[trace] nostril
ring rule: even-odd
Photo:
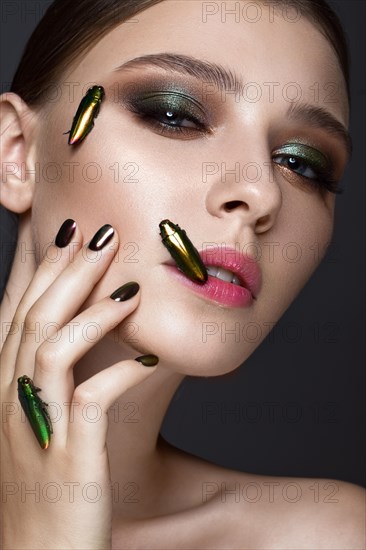
[[[225,209],[226,211],[230,211],[239,206],[244,205],[245,204],[241,201],[235,200],[236,201],[231,201],[226,203],[225,205]]]
[[[257,228],[262,230],[263,232],[263,228],[267,227],[270,223],[271,221],[271,216],[269,215],[265,215],[257,220],[257,225],[256,223]]]

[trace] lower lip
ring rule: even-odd
[[[225,306],[235,308],[248,307],[252,305],[253,301],[253,297],[251,293],[248,289],[241,286],[230,283],[209,275],[207,282],[202,285],[191,280],[178,269],[174,266],[164,264],[171,274],[177,278],[180,282],[201,296],[209,300]]]

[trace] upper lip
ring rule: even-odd
[[[206,267],[211,266],[216,266],[233,272],[238,278],[241,285],[249,290],[254,298],[256,298],[260,289],[262,280],[260,267],[256,260],[232,247],[222,245],[210,250],[206,250],[198,251],[201,258]],[[173,259],[167,263],[170,265],[176,265]]]

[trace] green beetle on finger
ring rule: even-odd
[[[47,449],[50,443],[51,435],[53,432],[51,420],[48,411],[46,407],[47,405],[37,394],[41,389],[35,386],[32,380],[26,375],[24,375],[18,378],[18,397],[25,414],[28,419],[42,449]]]

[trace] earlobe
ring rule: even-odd
[[[20,214],[31,208],[35,186],[36,171],[33,152],[34,148],[32,143],[33,135],[31,121],[35,114],[20,97],[11,92],[0,95],[0,106],[1,136],[0,142],[1,164],[1,204],[10,211]]]

